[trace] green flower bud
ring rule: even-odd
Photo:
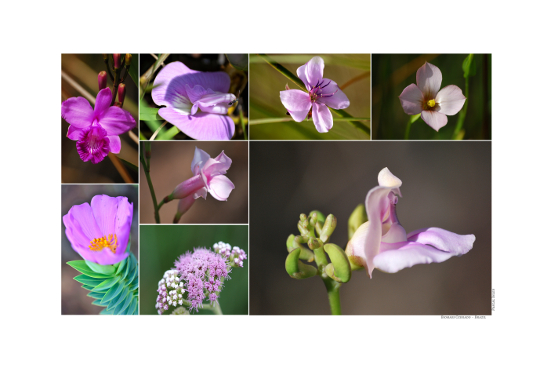
[[[311,217],[314,215],[312,214],[316,214],[317,220],[317,222],[321,222],[321,226],[323,225],[326,219],[326,216],[322,213],[320,211],[314,210],[315,211],[311,211],[309,215]]]
[[[314,260],[314,256],[313,252],[308,249],[304,246],[299,243],[304,242],[308,241],[307,240],[302,238],[304,237],[291,235],[287,238],[287,249],[289,253],[295,249],[297,248],[301,249],[299,258],[306,261],[311,262]]]
[[[290,252],[286,259],[285,266],[287,273],[293,278],[298,279],[302,279],[312,277],[317,275],[317,268],[303,263],[299,259],[300,249],[295,249],[291,252]]]
[[[364,204],[359,204],[354,210],[350,216],[348,220],[348,236],[350,240],[357,229],[357,228],[368,220]]]
[[[325,269],[325,271],[329,277],[339,282],[346,283],[351,279],[351,266],[347,256],[345,252],[340,247],[335,244],[329,243],[330,244],[325,244],[324,248],[325,252],[330,256],[331,262]]]
[[[326,220],[321,231],[320,238],[320,239],[323,243],[327,241],[332,234],[336,227],[337,221],[334,215],[330,214],[326,219]]]
[[[323,246],[323,244],[319,239],[310,237],[308,241],[308,247],[312,250],[317,249]]]

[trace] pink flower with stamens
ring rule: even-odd
[[[341,91],[336,82],[326,78],[323,78],[324,62],[321,57],[316,56],[302,66],[297,69],[297,75],[303,81],[308,92],[293,89],[289,89],[280,92],[281,101],[289,113],[296,122],[302,122],[308,115],[311,109],[314,124],[318,132],[325,133],[329,131],[333,125],[333,120],[332,115],[328,107],[335,109],[344,109],[350,106],[350,102],[346,95]]]
[[[422,119],[431,127],[437,131],[448,123],[447,115],[451,116],[457,114],[462,108],[465,102],[466,98],[459,87],[452,85],[447,86],[440,90],[442,79],[442,74],[439,68],[427,62],[418,69],[416,76],[417,84],[412,84],[406,87],[399,97],[400,101],[405,113],[409,115],[414,115],[421,114]]]

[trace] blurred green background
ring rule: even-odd
[[[344,121],[334,122],[333,128],[327,133],[320,133],[316,130],[312,120],[305,120],[300,123],[294,121],[253,125],[253,119],[276,118],[288,118],[287,111],[281,102],[279,92],[284,90],[287,83],[290,89],[300,89],[295,84],[259,56],[250,54],[250,139],[298,140],[319,139],[331,140],[348,139],[370,139],[369,135],[364,131],[353,126],[350,122]],[[319,56],[323,58],[325,65],[323,76],[336,82],[347,96],[350,101],[350,106],[343,110],[354,117],[370,118],[370,54],[324,54],[294,55],[267,55],[275,62],[279,63],[295,75],[298,68],[306,63],[314,56]],[[369,120],[360,122],[370,127]],[[339,118],[336,114],[332,112],[333,118]]]
[[[165,271],[173,268],[175,260],[184,253],[200,247],[211,249],[214,244],[221,241],[245,250],[248,257],[248,225],[140,225],[140,255],[141,259],[140,266],[140,314],[158,314],[155,308],[159,280],[163,277]],[[230,279],[225,281],[219,300],[223,314],[248,314],[248,280],[249,260],[246,259],[243,268],[233,268],[230,274]],[[212,312],[199,310],[198,314],[212,314]],[[172,307],[167,314],[172,313]]]
[[[466,96],[463,63],[468,54],[387,54],[379,55],[373,54],[372,59],[372,139],[403,139],[410,116],[404,112],[398,97],[409,84],[416,84],[416,72],[426,61],[440,68],[443,78],[441,88],[450,85],[457,85]],[[474,54],[474,60],[476,67],[476,72],[469,80],[469,91],[467,111],[463,127],[464,131],[463,139],[491,139],[491,54]],[[453,134],[459,118],[460,112],[453,116],[448,116],[448,123],[437,132],[426,124],[421,118],[411,125],[409,139],[453,139]]]

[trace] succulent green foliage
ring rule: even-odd
[[[138,273],[137,260],[131,252],[128,257],[122,261],[114,265],[101,265],[88,261],[70,261],[66,263],[82,274],[77,276],[74,279],[82,284],[83,288],[90,291],[89,296],[95,299],[92,303],[94,305],[105,307],[99,314],[122,315],[136,315],[139,313],[138,302]]]
[[[336,281],[343,283],[348,282],[351,278],[351,266],[347,256],[342,248],[333,243],[329,243],[324,245],[325,252],[329,255],[331,262],[325,269],[326,274]]]

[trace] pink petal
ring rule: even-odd
[[[66,227],[70,223],[76,226],[72,228],[77,233],[77,237],[81,239],[87,239],[86,247],[91,239],[102,237],[103,235],[94,217],[91,206],[87,203],[82,203],[84,204],[74,206],[70,209],[68,214],[64,216],[64,220]],[[68,220],[65,220],[66,216]]]
[[[306,63],[306,77],[308,82],[311,87],[313,87],[323,80],[324,60],[320,57],[316,56]]]
[[[435,101],[438,104],[439,108],[438,112],[447,115],[454,115],[458,113],[462,108],[466,100],[466,98],[462,93],[461,89],[454,85],[449,85],[440,90],[437,94]]]
[[[409,115],[414,115],[418,114],[422,112],[423,96],[420,90],[415,84],[411,84],[405,88],[399,97],[402,106],[405,113]]]
[[[92,124],[94,117],[94,112],[89,102],[85,98],[81,97],[71,97],[62,103],[62,112],[61,110],[62,118],[64,119],[72,126],[76,128],[85,128]]]
[[[324,79],[323,81],[325,85],[330,80],[330,84],[326,87],[322,89],[321,93],[324,95],[329,95],[335,93],[331,96],[325,97],[318,97],[317,102],[324,104],[332,108],[337,109],[344,109],[350,106],[350,102],[345,93],[341,90],[340,90],[338,86],[335,82],[328,79]]]
[[[318,132],[322,133],[326,133],[332,128],[333,124],[333,118],[331,113],[328,107],[322,104],[314,103],[312,109],[312,116],[314,124]]]
[[[177,199],[181,199],[193,194],[200,189],[206,186],[205,179],[200,175],[196,175],[192,177],[177,185],[173,192],[172,191],[173,198]]]
[[[309,89],[310,91],[311,87],[308,82],[307,76],[306,75],[307,63],[298,68],[297,71],[297,76],[301,79],[305,86],[308,91]]]
[[[426,101],[434,98],[439,90],[442,82],[442,75],[440,69],[434,65],[426,62],[423,66],[418,69],[416,77],[418,87],[422,92]]]
[[[220,201],[226,201],[229,196],[231,192],[235,187],[233,183],[224,175],[219,175],[212,178],[209,183],[209,191],[212,196],[216,199]]]
[[[189,196],[180,200],[178,204],[177,210],[177,214],[181,216],[182,215],[186,213],[195,202],[196,200],[193,196]]]
[[[435,130],[438,131],[439,129],[447,124],[447,116],[444,114],[434,111],[422,111],[421,116],[424,121],[431,127]]]
[[[119,154],[121,149],[121,141],[119,136],[113,135],[114,136],[110,136],[106,137],[109,138],[109,151],[115,154]]]
[[[311,108],[312,104],[308,93],[298,90],[293,89],[289,90],[281,91],[280,94],[281,101],[284,106],[291,115],[296,122],[300,122],[304,120],[308,114]]]
[[[135,120],[129,112],[119,107],[115,106],[110,106],[99,121],[99,123],[107,132],[108,136],[114,135],[118,135],[123,134],[134,128],[136,124]]]
[[[153,88],[151,95],[154,102],[158,105],[172,106],[174,99],[181,95],[187,98],[185,91],[185,84],[182,78],[184,74],[200,73],[190,69],[182,63],[178,61],[168,64],[160,70],[153,83]]]
[[[407,235],[408,241],[431,245],[438,249],[449,253],[453,255],[461,255],[466,253],[472,249],[475,239],[475,235],[461,235],[439,228],[434,227],[430,228],[420,229],[412,232]]]
[[[424,244],[412,242],[393,243],[390,247],[396,247],[400,246],[399,249],[389,250],[382,252],[376,256],[373,260],[374,267],[389,273],[394,273],[408,267],[411,267],[418,264],[428,264],[434,262],[439,263],[444,261],[453,256],[453,254],[444,252]]]
[[[230,167],[232,162],[228,157],[224,155],[226,159],[220,162],[215,159],[211,159],[207,161],[203,168],[204,173],[209,177],[212,177],[217,175],[221,175],[225,174]]]
[[[158,112],[160,116],[180,129],[185,134],[197,140],[230,140],[233,136],[235,129],[235,123],[226,115],[211,114],[203,112],[199,112],[194,115],[183,115],[170,108],[161,108]]]
[[[76,128],[75,126],[71,125],[70,125],[68,129],[67,136],[70,139],[74,141],[76,141],[80,140],[81,137],[83,132],[83,129]]]
[[[117,254],[121,254],[125,252],[130,238],[131,227],[133,216],[133,203],[129,203],[128,198],[120,196],[116,197],[118,206],[117,211],[115,225],[115,230],[118,237],[119,246],[116,251]]]
[[[99,91],[98,96],[97,94],[96,101],[94,111],[94,115],[95,119],[99,120],[102,118],[109,108],[111,103],[112,95],[110,88],[107,87]]]
[[[118,208],[119,199],[105,195],[97,195],[92,198],[91,206],[95,220],[101,232],[102,236],[114,235],[116,232],[116,227],[115,227]]]
[[[200,171],[201,167],[202,169],[206,163],[210,158],[210,155],[201,149],[195,147],[194,156],[191,165],[191,171],[195,174],[193,175],[198,175]],[[195,167],[198,166],[198,168]]]
[[[366,249],[365,245],[367,240],[369,229],[370,222],[368,221],[358,227],[352,237],[349,241],[346,247],[346,254],[349,254],[357,258],[355,259],[360,262],[361,265],[367,269],[367,258]]]

